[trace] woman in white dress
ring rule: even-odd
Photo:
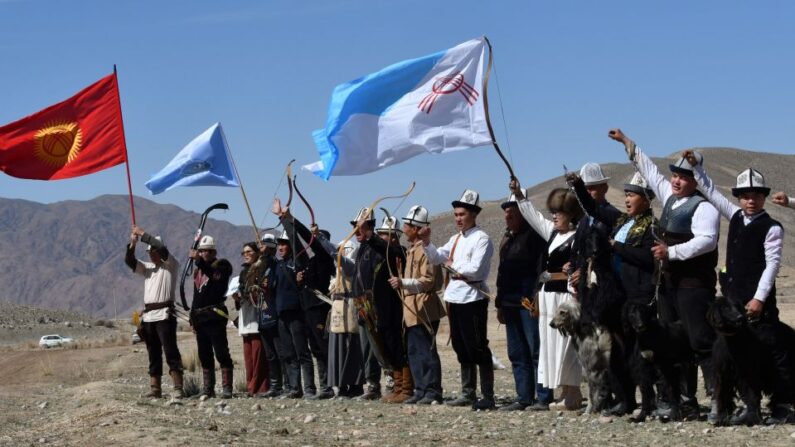
[[[512,181],[510,186],[519,201],[519,208],[524,218],[539,235],[548,241],[543,263],[545,271],[542,275],[543,285],[538,296],[540,348],[538,372],[538,380],[544,387],[553,389],[561,386],[560,401],[550,405],[551,409],[579,410],[583,404],[580,386],[582,375],[582,368],[578,360],[576,351],[569,338],[549,326],[558,306],[563,303],[574,299],[568,288],[568,279],[565,268],[570,258],[576,225],[583,213],[573,192],[563,188],[554,189],[548,196],[546,205],[552,216],[551,220],[544,217],[523,194],[517,181]]]

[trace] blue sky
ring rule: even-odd
[[[622,149],[604,136],[609,128],[619,126],[654,155],[665,155],[689,146],[726,146],[770,152],[792,153],[795,64],[795,3],[787,1],[543,1],[390,1],[368,0],[316,1],[70,1],[0,0],[0,124],[11,122],[61,100],[118,68],[134,194],[150,197],[142,184],[192,139],[218,120],[222,122],[259,225],[275,225],[267,210],[290,158],[303,165],[317,159],[310,131],[323,126],[332,87],[401,60],[426,55],[485,33],[494,44],[496,72],[489,89],[492,119],[502,146],[524,185],[562,174],[561,163],[575,168],[588,161],[624,161]],[[341,239],[354,213],[378,196],[400,193],[415,179],[418,187],[397,213],[419,202],[435,213],[445,211],[466,187],[479,191],[485,200],[506,196],[507,172],[491,147],[486,147],[443,156],[422,156],[375,173],[357,177],[336,177],[327,183],[303,171],[299,184],[315,209],[319,223]],[[0,174],[0,196],[45,202],[91,198],[103,194],[127,194],[124,168],[120,166],[91,176],[55,182],[24,181]],[[249,223],[239,191],[231,188],[180,188],[149,198],[198,211],[217,201],[227,201],[232,210],[218,216],[240,224]],[[295,205],[297,217],[309,220],[303,205]],[[398,201],[384,203],[391,210]],[[287,197],[284,185],[278,195]]]

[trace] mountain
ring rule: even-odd
[[[128,196],[104,195],[88,201],[67,201],[45,204],[15,199],[0,199],[0,281],[0,301],[41,307],[67,309],[100,316],[128,315],[131,310],[141,306],[144,282],[124,264],[125,247],[131,233]],[[199,222],[199,215],[172,205],[163,205],[136,196],[136,219],[149,233],[162,235],[167,246],[183,266]],[[237,265],[242,244],[253,239],[252,229],[209,218],[204,232],[216,238],[219,254]],[[149,259],[144,250],[145,244],[139,244],[136,255],[141,259]],[[191,292],[189,280],[186,287],[189,300]],[[216,211],[210,215],[216,217],[223,212]]]
[[[39,307],[67,309],[97,316],[129,315],[130,310],[141,307],[143,281],[132,273],[122,260],[130,231],[129,203],[127,196],[104,195],[88,201],[67,201],[45,204],[15,199],[0,199],[0,301]],[[750,166],[761,171],[775,191],[782,190],[795,195],[795,178],[790,172],[795,166],[795,156],[754,152],[725,148],[701,148],[708,171],[724,194],[729,195],[737,173]],[[199,221],[199,215],[172,205],[158,204],[144,198],[136,197],[136,219],[149,233],[162,235],[169,248],[183,266]],[[252,239],[251,228],[209,218],[204,233],[216,237],[220,254],[237,266],[242,244]],[[504,230],[501,200],[485,201],[478,222],[490,234],[496,248]],[[608,200],[619,208],[623,207],[623,184],[634,171],[629,164],[602,164],[606,175],[611,176]],[[794,295],[795,240],[790,232],[786,232],[783,267],[778,279],[781,294]],[[451,211],[433,216],[433,242],[443,244],[455,232]],[[530,198],[536,206],[542,207],[551,188],[565,186],[561,173],[555,173],[553,178],[530,188]],[[787,229],[795,228],[795,211],[769,204],[766,210]],[[677,156],[654,159],[666,177],[669,165]],[[724,220],[721,224],[721,263],[723,258],[728,223]],[[498,258],[492,260],[491,280],[496,276]],[[138,248],[138,258],[146,258],[143,248]],[[659,216],[659,203],[655,203],[655,214]],[[211,216],[220,217],[222,212],[215,211]],[[494,181],[508,181],[496,176]],[[190,299],[190,283],[186,287]]]

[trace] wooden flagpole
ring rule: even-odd
[[[243,185],[243,183],[237,168],[229,146],[222,126],[219,124],[222,136],[224,141],[228,156],[232,164],[233,169],[239,183],[239,187],[242,194],[243,200],[250,218],[252,227],[255,235],[255,241],[259,241],[259,231],[256,225],[255,219],[251,210]]]
[[[125,155],[125,162],[127,181],[129,201],[130,202],[132,223],[134,226],[136,223],[135,211],[131,183],[131,179],[126,141],[126,137],[124,129],[123,119],[119,89],[116,64],[113,65],[114,80],[116,84],[117,100],[118,111],[121,122],[123,140]]]

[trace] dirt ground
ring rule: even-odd
[[[186,399],[175,405],[167,399],[146,399],[141,397],[147,390],[145,346],[139,344],[103,345],[86,343],[75,349],[39,349],[23,342],[0,352],[0,445],[169,445],[347,445],[370,446],[411,445],[515,445],[529,443],[536,445],[645,445],[656,446],[693,445],[795,445],[795,426],[715,428],[705,422],[663,423],[656,421],[634,424],[623,418],[607,419],[570,412],[474,412],[467,408],[391,405],[378,402],[279,400],[245,398],[200,400]],[[506,352],[504,327],[498,327],[493,311],[490,338],[492,350],[509,368],[495,372],[497,399],[508,403],[514,396],[513,381]],[[438,338],[443,365],[445,394],[452,397],[459,389],[458,367],[443,326]],[[180,333],[180,351],[189,363],[195,355],[195,344],[190,333]],[[236,333],[230,330],[230,344],[238,366],[236,382],[241,380],[242,344]],[[788,298],[781,305],[784,321],[795,324],[795,300]],[[128,328],[118,328],[120,333],[129,334]]]

